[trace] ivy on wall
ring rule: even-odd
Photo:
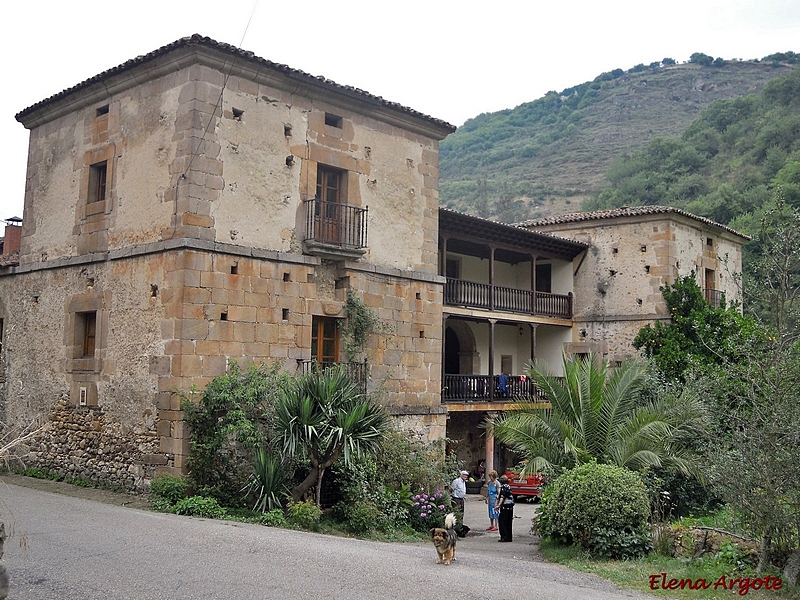
[[[394,332],[394,328],[390,325],[379,320],[375,310],[365,304],[363,300],[356,295],[351,288],[348,288],[345,306],[345,321],[341,328],[340,332],[347,362],[357,362],[365,359],[367,343],[372,334],[389,334]]]

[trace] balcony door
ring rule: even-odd
[[[343,202],[345,201],[344,186],[345,179],[342,171],[319,165],[317,170],[316,200],[315,211],[315,238],[321,241],[337,244],[342,241]]]
[[[338,362],[339,354],[339,333],[338,322],[336,318],[318,317],[312,317],[312,360],[321,363],[334,363]]]

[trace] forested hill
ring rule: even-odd
[[[615,159],[644,148],[655,138],[679,137],[708,105],[717,100],[742,97],[760,91],[768,81],[791,72],[799,56],[789,52],[769,56],[759,61],[722,61],[697,52],[689,63],[677,64],[671,59],[602,74],[593,80],[510,109],[481,115],[470,120],[442,142],[440,148],[440,179],[441,201],[444,206],[505,222],[511,222],[581,210],[583,203],[596,195],[608,183],[605,176]]]
[[[628,157],[615,161],[607,175],[610,182],[585,208],[592,209],[612,208],[627,205],[670,205],[733,227],[747,234],[755,235],[765,205],[771,205],[776,196],[792,209],[800,210],[800,68],[767,83],[759,93],[711,104],[679,137],[654,140]]]

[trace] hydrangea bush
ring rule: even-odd
[[[425,532],[434,527],[443,527],[446,514],[451,511],[450,502],[450,498],[439,489],[432,493],[422,493],[411,496],[411,505],[409,510],[411,525],[415,530]]]

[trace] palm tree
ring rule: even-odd
[[[547,472],[568,469],[592,461],[613,464],[637,471],[651,466],[684,473],[695,472],[695,459],[686,442],[703,424],[703,406],[688,392],[663,394],[653,399],[643,399],[642,388],[649,381],[647,364],[634,360],[625,361],[619,366],[610,370],[607,363],[592,355],[587,357],[563,357],[563,377],[554,376],[542,362],[536,362],[528,367],[528,374],[550,402],[551,407],[543,409],[524,404],[516,411],[506,413],[488,422],[496,437],[518,455],[528,458],[524,473]]]
[[[276,409],[276,429],[285,454],[294,457],[307,456],[311,463],[311,471],[305,479],[292,489],[292,498],[296,503],[316,483],[316,505],[320,506],[321,483],[325,470],[341,458],[348,464],[351,458],[372,450],[381,440],[389,425],[389,417],[382,408],[364,396],[359,390],[359,384],[351,379],[343,365],[314,371],[299,377],[291,388],[280,396]]]

